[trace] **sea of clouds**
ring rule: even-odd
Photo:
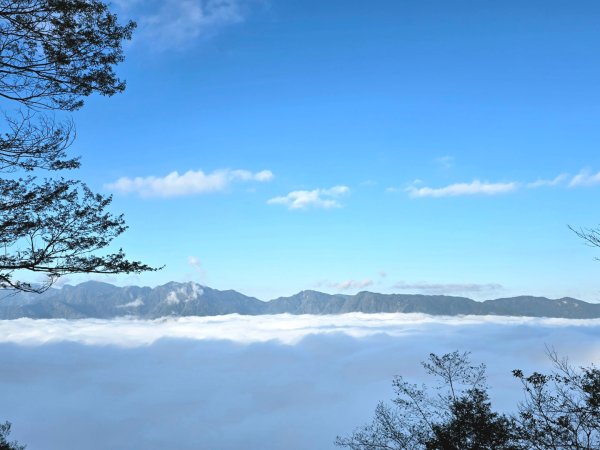
[[[195,449],[332,449],[335,435],[348,433],[370,419],[378,401],[392,398],[391,378],[399,373],[416,382],[427,381],[419,364],[430,352],[443,353],[457,349],[471,351],[473,362],[486,362],[492,397],[497,408],[510,411],[521,397],[519,383],[510,376],[511,369],[548,370],[546,347],[553,347],[576,365],[597,362],[600,356],[600,320],[580,320],[486,317],[435,317],[418,314],[352,314],[331,316],[227,316],[159,319],[151,321],[129,319],[107,320],[30,320],[0,321],[0,419],[13,422],[13,437],[28,445],[28,450]]]

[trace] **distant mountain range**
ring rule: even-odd
[[[183,283],[172,282],[154,288],[133,286],[119,287],[105,283],[91,281],[74,286],[67,285],[60,289],[51,289],[42,294],[30,294],[0,295],[0,319],[33,318],[62,318],[66,319],[93,318],[105,319],[126,316],[151,319],[168,316],[211,316],[229,314],[255,315],[288,313],[293,314],[338,314],[354,312],[373,313],[421,313],[433,315],[490,315],[544,317],[577,319],[600,318],[600,304],[593,304],[571,298],[552,300],[547,298],[526,296],[489,300],[481,302],[463,297],[436,295],[386,294],[362,292],[355,295],[333,295],[308,290],[289,297],[282,297],[266,302],[232,290],[220,291],[191,282]]]

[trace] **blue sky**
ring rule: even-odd
[[[600,193],[600,88],[600,4],[593,1],[386,1],[372,2],[249,0],[118,0],[113,6],[122,19],[133,18],[140,24],[118,73],[129,83],[125,94],[110,98],[92,97],[74,117],[78,135],[72,151],[84,155],[80,176],[98,191],[114,195],[113,211],[125,213],[130,230],[115,242],[133,258],[165,268],[158,273],[107,278],[114,283],[156,285],[172,280],[192,280],[220,289],[233,289],[265,299],[309,289],[347,293],[359,291],[445,293],[482,299],[519,294],[577,297],[594,301],[600,298],[598,251],[583,245],[566,226],[595,227],[600,221],[597,200]]]

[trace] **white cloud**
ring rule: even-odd
[[[201,170],[195,171],[191,170],[181,175],[176,170],[163,177],[152,176],[131,178],[123,177],[112,183],[105,185],[106,189],[124,194],[135,193],[143,197],[173,197],[202,194],[226,190],[233,182],[267,182],[273,178],[273,173],[268,170],[253,173],[247,170],[236,170],[224,169],[214,171],[210,173],[205,173]]]
[[[119,308],[134,308],[139,307],[144,305],[144,303],[142,299],[141,298],[137,298],[137,299],[128,303],[121,305],[116,306]]]
[[[164,301],[168,305],[174,305],[178,304],[182,301],[186,303],[196,300],[204,294],[204,290],[200,284],[194,283],[187,283],[176,290],[169,292]]]
[[[188,259],[188,265],[189,265],[193,268],[200,280],[205,280],[206,278],[206,273],[198,257],[194,256],[189,256]]]
[[[122,318],[109,320],[95,319],[70,320],[52,319],[23,319],[0,321],[0,343],[40,345],[52,342],[70,342],[88,345],[110,345],[129,348],[150,345],[164,338],[200,340],[226,340],[245,344],[274,341],[293,346],[304,338],[316,334],[342,333],[355,338],[362,338],[382,333],[392,336],[405,336],[407,326],[420,326],[426,328],[441,326],[462,328],[471,326],[494,325],[510,326],[561,327],[583,326],[595,328],[600,327],[600,319],[572,319],[490,316],[433,316],[417,313],[404,314],[400,313],[349,313],[334,315],[292,315],[288,314],[249,316],[234,314],[221,316],[164,318],[152,320]],[[171,302],[179,302],[177,292],[173,291],[168,295]]]
[[[133,16],[138,22],[139,30],[134,36],[135,42],[140,42],[159,51],[184,48],[201,38],[212,36],[222,28],[243,22],[245,18],[249,1],[245,0],[173,0],[157,1],[117,0],[118,4],[129,16]]]
[[[600,172],[594,173],[588,170],[582,170],[580,173],[573,177],[569,184],[569,187],[588,186],[592,186],[600,184]]]
[[[501,284],[491,283],[486,284],[466,283],[439,283],[419,282],[413,283],[403,282],[399,282],[391,286],[395,289],[403,291],[415,291],[421,293],[446,295],[469,294],[474,294],[489,293],[504,290],[504,288]]]
[[[458,183],[439,188],[410,186],[406,190],[412,198],[435,197],[433,198],[479,195],[494,195],[510,193],[515,191],[519,188],[520,184],[515,182],[495,183],[487,183],[476,180],[470,183]]]
[[[266,203],[270,204],[287,206],[290,210],[300,209],[317,208],[325,209],[338,208],[342,206],[337,199],[350,191],[347,186],[339,185],[328,189],[303,190],[293,191],[284,196],[280,196],[272,198]]]
[[[588,170],[582,170],[579,174],[573,177],[569,180],[569,174],[565,173],[560,174],[554,178],[548,179],[541,178],[529,183],[510,182],[490,183],[478,180],[468,183],[457,183],[438,188],[422,186],[422,180],[416,180],[407,188],[402,189],[395,187],[390,187],[385,190],[388,192],[395,192],[406,191],[412,198],[433,197],[450,197],[474,195],[495,195],[511,193],[517,191],[523,186],[529,189],[535,189],[545,187],[554,187],[562,185],[568,185],[569,187],[584,186],[592,186],[600,184],[600,172],[594,173]]]
[[[251,175],[249,179],[261,182],[265,182],[270,181],[273,179],[273,174],[271,171],[267,170],[263,170],[254,174],[255,175],[249,174]],[[250,172],[244,172],[248,174]]]
[[[534,182],[528,183],[527,186],[529,188],[552,187],[560,185],[568,179],[569,175],[565,173],[559,175],[553,179],[539,179]]]
[[[165,299],[166,304],[173,305],[181,303],[177,295],[177,292],[173,291],[170,291]]]
[[[197,299],[204,294],[204,290],[200,284],[194,283],[186,284],[178,289],[178,293],[183,296],[185,302],[189,302]]]
[[[195,256],[189,256],[188,259],[188,264],[192,266],[193,267],[200,267],[201,265],[199,258],[198,258]]]

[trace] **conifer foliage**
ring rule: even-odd
[[[56,113],[62,116],[83,106],[84,98],[92,94],[111,96],[125,90],[125,82],[116,76],[114,69],[124,58],[122,44],[131,37],[135,22],[120,23],[105,2],[97,0],[0,0],[0,108],[5,116],[0,125],[0,288],[34,292],[42,292],[61,276],[73,273],[127,273],[154,270],[146,264],[128,260],[122,250],[106,255],[97,254],[127,229],[122,215],[113,215],[107,212],[112,197],[95,194],[81,181],[60,176],[56,173],[80,167],[80,158],[67,155],[75,135],[72,120],[55,120]],[[33,283],[23,280],[26,272],[42,274],[42,278]]]

